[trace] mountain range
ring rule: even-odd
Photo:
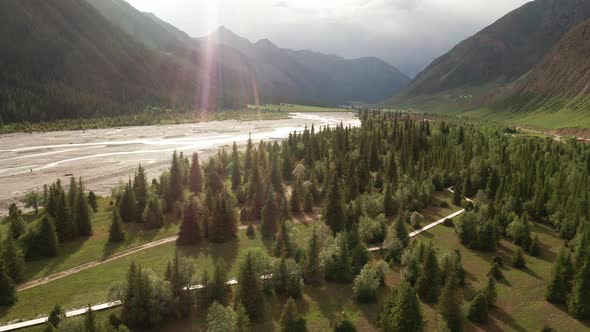
[[[518,112],[523,114],[542,109],[558,110],[569,105],[587,105],[582,102],[590,95],[588,87],[588,69],[590,65],[588,20],[590,16],[590,0],[534,0],[509,13],[473,36],[460,43],[447,53],[435,60],[402,90],[384,103],[398,107],[408,107],[429,111],[474,112],[479,115],[494,115]]]
[[[385,99],[403,87],[410,79],[394,67],[376,58],[349,59],[307,51],[298,51],[281,48],[266,39],[253,43],[222,27],[205,38],[194,38],[150,13],[142,13],[122,0],[5,0],[0,2],[0,18],[4,25],[0,32],[0,44],[3,50],[0,54],[0,120],[8,122],[21,121],[41,121],[68,118],[105,116],[139,112],[151,107],[186,109],[213,109],[242,107],[246,104],[258,102],[294,102],[337,105],[356,102],[373,103]]]

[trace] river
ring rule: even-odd
[[[146,169],[150,178],[155,177],[168,167],[172,152],[176,150],[189,156],[196,152],[204,158],[214,153],[223,146],[230,146],[235,142],[242,147],[246,143],[250,134],[254,142],[285,139],[290,132],[303,130],[307,126],[313,125],[317,128],[325,126],[333,127],[341,123],[347,126],[359,126],[360,122],[353,113],[342,112],[338,113],[292,113],[289,119],[277,120],[243,121],[215,121],[190,124],[128,127],[79,131],[68,131],[26,134],[19,133],[0,136],[0,214],[4,214],[9,204],[31,190],[42,190],[44,184],[50,184],[59,178],[67,184],[69,176],[82,177],[88,190],[92,190],[101,195],[108,195],[113,187],[133,174],[134,170],[140,162]]]

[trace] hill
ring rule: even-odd
[[[441,101],[448,106],[466,109],[477,106],[477,96],[484,95],[494,88],[517,79],[536,66],[565,34],[575,26],[590,17],[590,2],[575,0],[537,0],[528,3],[503,17],[491,25],[456,46],[446,54],[437,59],[422,72],[400,93],[387,103],[401,105],[420,105],[435,109]]]
[[[281,101],[313,101],[330,104],[347,104],[355,102],[377,102],[398,91],[411,80],[396,68],[377,58],[345,59],[341,57],[304,50],[293,50],[279,47],[266,38],[253,43],[222,26],[209,36],[198,39],[198,42],[229,46],[243,53],[248,59],[248,63],[252,66],[261,96],[265,100],[274,102]]]

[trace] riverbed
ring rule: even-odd
[[[129,127],[78,131],[68,131],[26,134],[19,133],[0,136],[0,214],[4,213],[11,202],[16,201],[26,192],[32,190],[42,190],[44,184],[50,184],[59,178],[67,185],[70,176],[82,177],[88,189],[102,195],[109,195],[112,188],[120,182],[125,181],[132,175],[138,164],[147,169],[149,179],[156,177],[168,167],[172,151],[182,152],[188,157],[197,151],[202,158],[207,157],[226,145],[229,149],[234,142],[241,146],[245,145],[251,133],[252,141],[269,140],[280,140],[286,138],[290,132],[303,130],[307,126],[313,125],[317,128],[327,126],[335,127],[341,123],[345,126],[360,126],[360,121],[353,113],[339,112],[337,113],[291,113],[289,119],[250,121],[236,121],[232,120],[205,122],[191,124]]]

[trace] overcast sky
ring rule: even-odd
[[[151,12],[195,37],[203,36],[222,25],[252,41],[267,38],[282,47],[297,49],[308,49],[353,58],[364,56],[376,56],[396,66],[409,75],[414,76],[435,58],[443,54],[456,44],[492,23],[510,11],[523,5],[529,0],[126,0],[139,10]]]

